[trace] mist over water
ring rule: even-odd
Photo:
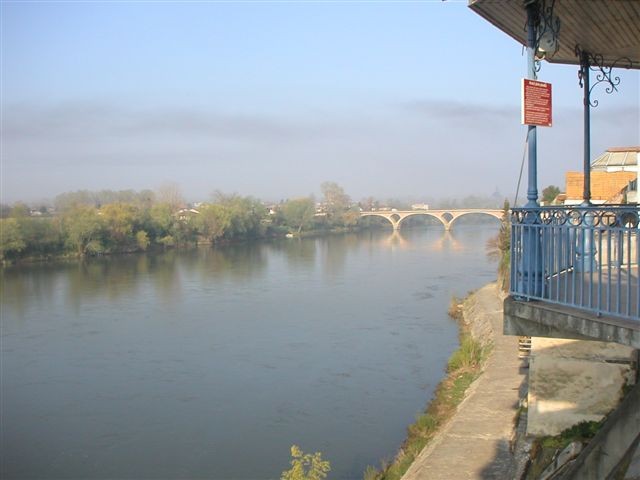
[[[457,344],[457,326],[446,314],[451,295],[461,296],[495,278],[495,265],[486,260],[485,241],[497,232],[497,224],[462,225],[447,234],[438,226],[392,234],[386,231],[305,239],[293,239],[157,254],[125,256],[6,268],[2,273],[2,477],[7,478],[49,477],[66,478],[277,478],[288,466],[290,445],[299,444],[305,452],[321,451],[332,464],[331,478],[361,478],[365,466],[393,456],[403,440],[407,426],[424,407],[444,373],[446,360]]]

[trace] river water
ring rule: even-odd
[[[6,268],[1,275],[1,320],[2,478],[146,478],[277,479],[288,466],[290,445],[297,444],[306,452],[320,451],[332,464],[331,478],[361,478],[365,467],[393,457],[415,415],[422,410],[444,374],[445,362],[457,344],[457,326],[446,314],[451,295],[461,296],[495,278],[495,265],[485,257],[485,241],[498,232],[496,224],[478,226],[461,225],[449,234],[438,227],[408,230],[400,235],[382,231],[308,239],[289,239],[223,247]]]

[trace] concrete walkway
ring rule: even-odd
[[[458,411],[438,435],[420,454],[404,476],[402,480],[512,479],[516,468],[509,450],[510,443],[514,429],[514,420],[518,406],[519,392],[523,385],[526,371],[520,370],[521,362],[518,358],[518,337],[502,336],[502,301],[497,297],[495,284],[491,284],[476,292],[471,311],[471,322],[491,325],[494,339],[494,349],[483,373],[470,388],[468,396],[459,407]]]

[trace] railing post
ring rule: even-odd
[[[535,125],[529,125],[527,136],[528,158],[528,172],[527,207],[534,207],[538,206],[537,176],[537,131]],[[527,15],[527,78],[534,80],[537,78],[535,60],[536,46],[537,26],[539,22],[538,3],[536,0],[531,0],[526,7]]]
[[[578,233],[578,244],[576,247],[576,261],[575,268],[576,272],[589,272],[593,271],[595,262],[596,250],[594,247],[594,212],[586,211],[583,215],[581,227],[579,229],[583,235],[581,237]]]
[[[537,132],[535,126],[529,124],[527,141],[528,145],[528,184],[526,208],[534,210],[526,213],[524,219],[522,243],[523,267],[521,282],[524,287],[524,294],[537,296],[541,294],[543,281],[541,239],[539,225],[539,210],[537,184]],[[528,70],[527,75],[529,79],[536,79],[536,72],[535,59],[537,28],[539,21],[538,1],[532,0],[526,5],[527,15],[527,52]]]
[[[589,75],[590,65],[588,52],[582,51],[580,57],[580,78],[583,83],[583,117],[584,121],[583,128],[583,205],[589,205],[591,198],[590,155],[590,80]]]
[[[583,149],[583,201],[582,206],[587,207],[591,205],[591,194],[590,141],[590,82],[589,73],[590,69],[589,52],[582,51],[580,55],[580,73],[579,77],[582,83],[583,89],[583,107],[584,111],[583,140],[584,144]],[[575,268],[577,272],[592,272],[595,260],[596,252],[593,247],[593,214],[587,211],[584,215],[583,219],[582,228],[578,235],[578,244],[576,250],[577,255]]]

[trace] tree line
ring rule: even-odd
[[[359,217],[359,209],[339,185],[332,181],[321,184],[322,198],[318,205],[313,196],[291,199],[269,206],[251,196],[217,193],[213,197],[212,201],[191,206],[186,205],[176,188],[169,186],[154,192],[147,190],[137,192],[129,190],[117,192],[109,191],[96,192],[82,191],[64,193],[55,198],[53,209],[41,208],[34,211],[21,203],[2,207],[0,222],[0,261],[10,261],[25,258],[43,258],[62,255],[81,256],[145,251],[151,249],[191,246],[201,243],[214,243],[302,233],[306,231],[346,229],[356,227]]]

